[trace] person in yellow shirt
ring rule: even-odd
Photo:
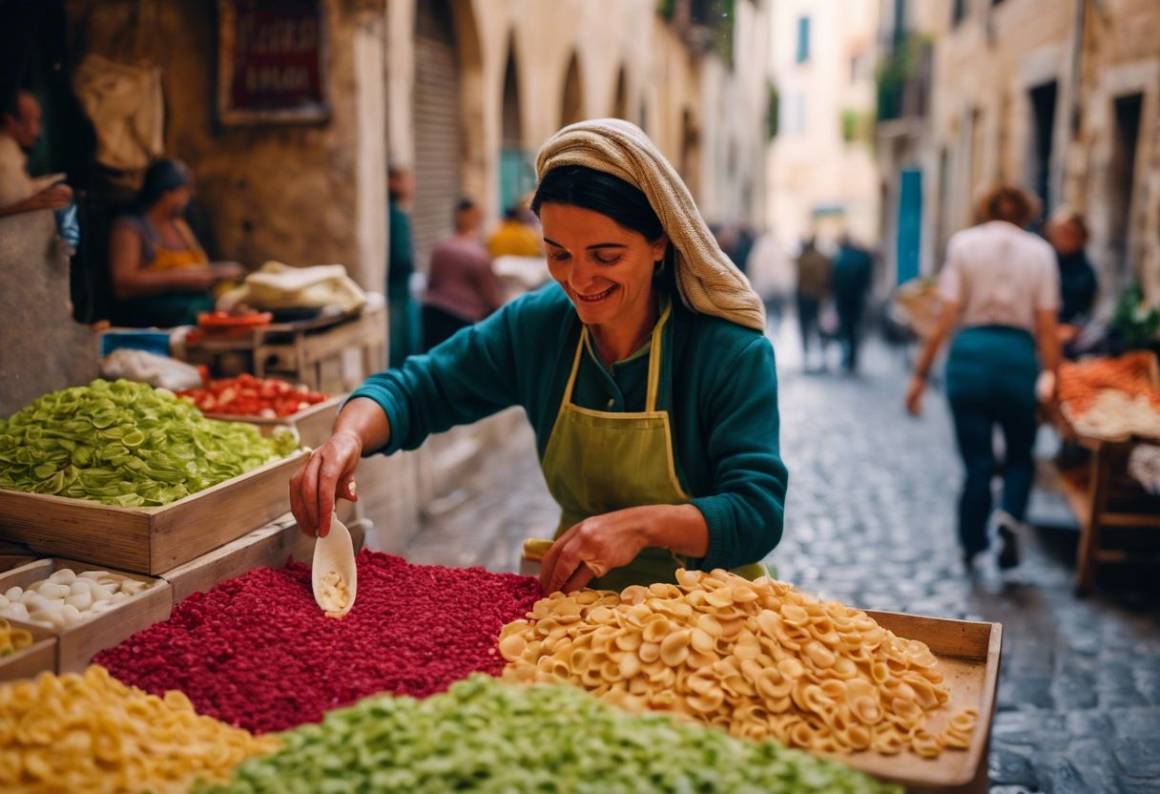
[[[513,256],[536,257],[544,256],[539,235],[523,218],[523,209],[516,204],[506,210],[504,217],[499,226],[489,238],[487,246],[490,256],[494,259],[501,256]]]

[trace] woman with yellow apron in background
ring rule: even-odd
[[[354,472],[363,453],[416,448],[428,435],[521,405],[535,430],[537,449],[547,487],[562,509],[556,539],[542,560],[541,581],[546,591],[675,581],[676,568],[726,568],[754,578],[765,570],[758,564],[780,540],[788,473],[779,456],[776,370],[760,299],[715,243],[681,179],[640,129],[621,120],[585,121],[558,132],[540,152],[534,210],[540,216],[553,284],[513,301],[482,322],[462,330],[428,353],[368,379],[342,408],[331,438],[314,452],[291,482],[291,507],[304,532],[326,534],[335,498],[354,499]]]
[[[112,318],[115,324],[137,327],[166,327],[197,323],[197,313],[214,310],[214,298],[210,290],[222,281],[241,277],[243,270],[235,263],[211,263],[183,217],[192,194],[188,169],[177,160],[157,160],[149,166],[132,212],[120,217],[115,221],[110,234],[110,271],[112,292],[117,301]]]

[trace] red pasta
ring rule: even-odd
[[[475,671],[498,675],[505,664],[495,648],[502,625],[522,616],[542,594],[535,578],[492,573],[480,568],[462,569],[412,565],[398,557],[365,551],[358,556],[359,597],[350,613],[340,620],[327,618],[312,600],[309,567],[293,563],[282,569],[258,569],[191,597],[175,607],[171,618],[135,635],[94,659],[122,681],[158,695],[171,688],[184,691],[198,711],[259,734],[320,720],[326,711],[377,692],[426,696],[446,689],[452,683]]]

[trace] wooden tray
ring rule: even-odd
[[[289,559],[308,564],[312,561],[315,540],[301,532],[292,516],[288,514],[265,526],[161,575],[172,587],[174,604],[179,603],[193,593],[207,591],[222,581],[239,576],[253,569],[263,567],[281,568]],[[356,555],[361,548],[366,537],[363,522],[348,523]]]
[[[32,633],[34,640],[32,645],[7,656],[0,656],[0,683],[33,677],[43,672],[56,672],[57,640],[55,635],[49,630],[39,626],[9,619],[9,623],[16,627],[25,629]]]
[[[903,785],[911,792],[934,791],[987,792],[987,753],[996,700],[1003,629],[999,623],[965,621],[868,610],[868,614],[882,626],[899,636],[924,642],[939,659],[951,697],[948,707],[933,717],[930,726],[935,732],[943,727],[943,721],[965,708],[975,708],[980,716],[967,751],[946,750],[936,759],[924,759],[912,753],[888,756],[871,753],[860,753],[837,756],[838,760],[881,779]]]
[[[93,656],[104,649],[114,646],[138,631],[168,618],[172,607],[172,590],[169,584],[162,580],[72,560],[53,558],[34,562],[0,575],[0,590],[15,586],[25,587],[46,578],[60,568],[70,568],[75,571],[106,570],[118,575],[150,583],[151,587],[126,599],[123,603],[114,608],[63,629],[35,626],[56,636],[55,668],[59,673],[79,672],[88,666]],[[21,624],[33,628],[32,624]]]
[[[39,553],[54,554],[126,571],[154,575],[169,570],[242,535],[285,513],[288,508],[288,481],[307,453],[300,451],[284,459],[278,460],[162,507],[121,508],[87,500],[12,491],[0,489],[0,538],[21,541]]]
[[[289,416],[270,418],[212,413],[205,414],[208,418],[225,421],[240,421],[257,426],[263,436],[270,436],[278,427],[290,427],[296,431],[301,444],[312,449],[316,448],[326,441],[329,437],[340,408],[347,396],[341,395],[332,397]]]

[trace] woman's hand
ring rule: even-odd
[[[906,399],[906,408],[911,415],[916,417],[921,414],[921,404],[926,385],[926,380],[917,374],[912,376],[907,392]]]
[[[571,592],[584,587],[593,579],[632,562],[649,543],[652,528],[658,511],[665,510],[668,506],[645,506],[625,509],[585,519],[568,530],[555,542],[542,561],[540,579],[545,594],[557,591]]]
[[[290,498],[291,510],[301,530],[308,535],[324,537],[329,533],[335,502],[339,498],[357,502],[356,487],[354,477],[363,449],[362,438],[356,433],[339,429],[323,445],[312,452],[306,463],[290,480]]]

